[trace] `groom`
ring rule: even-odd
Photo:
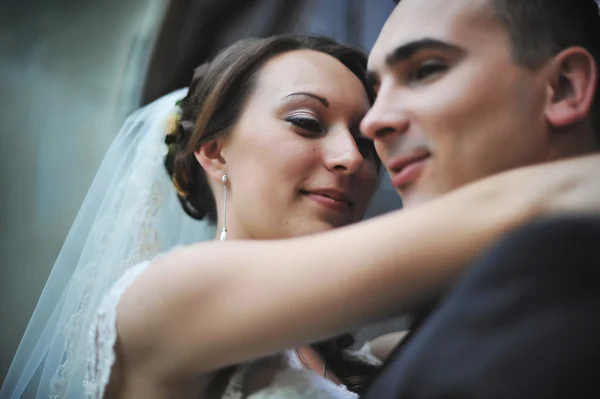
[[[413,206],[483,177],[512,168],[591,153],[600,150],[600,99],[597,95],[600,54],[600,17],[595,0],[401,0],[382,30],[369,58],[369,75],[377,94],[377,100],[361,124],[362,131],[375,141],[376,148],[406,206]],[[537,222],[507,236],[473,265],[452,290],[429,312],[422,314],[407,341],[398,346],[364,397],[376,399],[397,398],[569,398],[600,390],[600,221],[581,217],[564,217]]]

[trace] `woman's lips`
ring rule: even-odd
[[[339,212],[348,212],[351,207],[351,201],[348,195],[340,191],[330,190],[301,190],[301,194],[320,205],[332,210]]]

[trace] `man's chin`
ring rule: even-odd
[[[401,189],[397,189],[397,193],[398,193],[402,201],[402,208],[411,208],[428,202],[434,199],[438,196],[430,193],[421,192],[417,190],[413,190],[409,189],[405,190]]]

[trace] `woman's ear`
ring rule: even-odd
[[[225,153],[225,149],[223,147],[223,140],[215,139],[202,144],[194,153],[197,160],[202,167],[209,178],[221,182],[222,175],[225,174],[226,161],[224,157]]]
[[[560,128],[568,126],[585,119],[588,115],[593,102],[597,81],[597,66],[593,57],[586,49],[579,47],[572,47],[562,51],[554,57],[550,65],[550,71],[548,83],[548,98],[545,110],[545,115],[548,122],[554,127]]]

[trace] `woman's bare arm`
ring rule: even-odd
[[[118,308],[119,342],[128,367],[142,367],[155,375],[178,377],[192,376],[238,362],[335,335],[359,326],[401,314],[454,280],[474,257],[504,233],[537,216],[569,210],[599,211],[600,188],[595,188],[600,157],[593,156],[574,160],[509,172],[472,184],[436,200],[412,209],[393,213],[331,232],[286,240],[213,242],[202,243],[176,250],[159,258],[125,293]]]

